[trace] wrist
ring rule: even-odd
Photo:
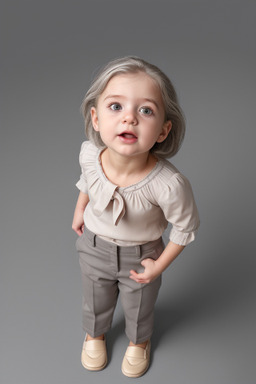
[[[155,259],[155,267],[158,274],[160,275],[164,270],[165,269],[163,264],[160,259],[159,257],[156,261]]]

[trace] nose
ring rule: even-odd
[[[131,111],[125,111],[125,112],[122,118],[122,123],[125,124],[125,123],[127,124],[136,125],[137,123],[137,118],[135,112]]]

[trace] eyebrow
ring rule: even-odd
[[[159,109],[159,105],[158,104],[154,99],[148,98],[143,98],[142,101],[153,103],[156,107],[158,109]],[[114,95],[109,95],[104,98],[104,101],[108,99],[121,98],[125,98],[125,96],[119,95],[118,95],[112,94]]]

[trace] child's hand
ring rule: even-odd
[[[137,273],[136,271],[132,270],[130,272],[130,278],[138,283],[145,284],[147,284],[151,282],[157,278],[161,273],[162,272],[158,267],[155,260],[149,258],[142,260],[141,264],[145,269],[143,273]]]
[[[84,223],[83,212],[76,210],[74,216],[72,224],[72,228],[80,237],[83,233],[84,229]]]
[[[83,234],[84,230],[84,211],[89,201],[89,196],[81,191],[80,192],[74,213],[72,225],[72,229],[80,236]]]
[[[176,244],[170,241],[167,245],[163,252],[156,261],[155,260],[148,258],[142,261],[141,264],[145,269],[143,273],[137,273],[133,270],[130,271],[130,278],[135,281],[139,283],[149,283],[156,279],[175,259],[182,251],[186,247],[181,245]]]

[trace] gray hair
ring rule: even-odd
[[[160,157],[169,158],[175,155],[178,151],[183,141],[185,133],[185,119],[181,108],[179,104],[176,92],[169,78],[156,66],[151,64],[140,58],[132,56],[122,57],[107,64],[96,77],[85,96],[81,107],[81,111],[84,117],[85,125],[85,132],[87,139],[93,142],[98,147],[105,147],[105,145],[102,141],[99,132],[95,131],[92,124],[90,110],[91,112],[91,107],[96,107],[98,99],[106,87],[111,78],[119,74],[128,73],[144,72],[150,76],[159,86],[162,96],[165,109],[165,121],[171,120],[172,128],[166,139],[161,143],[157,143],[151,148],[151,152]]]

